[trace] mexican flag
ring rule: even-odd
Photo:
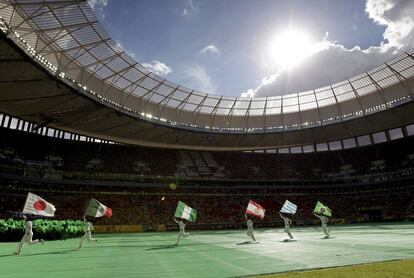
[[[250,200],[246,210],[245,213],[248,214],[258,217],[262,219],[264,218],[265,213],[265,209],[259,204],[251,200]]]
[[[27,196],[25,204],[23,209],[23,213],[26,214],[41,215],[39,216],[53,217],[56,210],[56,208],[50,203],[46,201],[37,195],[34,194],[29,192]]]
[[[315,207],[314,212],[320,214],[324,215],[325,216],[330,217],[332,216],[332,212],[331,209],[326,206],[322,203],[318,201]]]
[[[175,217],[185,219],[189,221],[194,222],[196,218],[197,214],[197,211],[194,209],[188,206],[184,203],[180,201],[179,200],[175,213]]]
[[[93,198],[92,197],[89,201],[89,203],[85,213],[85,215],[96,217],[100,217],[104,216],[108,218],[110,218],[112,215],[112,209],[104,205],[95,199]]]

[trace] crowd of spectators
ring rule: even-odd
[[[414,216],[413,194],[414,168],[414,138],[407,138],[386,143],[347,150],[294,154],[229,152],[203,152],[149,148],[135,146],[91,143],[50,138],[28,133],[3,129],[0,139],[0,218],[6,218],[21,210],[28,190],[40,195],[57,206],[56,219],[81,219],[88,199],[94,197],[114,210],[112,219],[100,219],[97,223],[108,225],[142,225],[145,230],[157,230],[161,224],[174,229],[176,225],[172,219],[178,200],[182,201],[198,210],[197,223],[189,225],[198,228],[240,228],[244,222],[244,210],[249,200],[253,200],[266,207],[266,218],[262,221],[257,221],[256,225],[269,227],[283,225],[278,212],[284,201],[288,199],[300,207],[294,218],[295,225],[306,225],[318,223],[311,211],[318,200],[332,208],[334,215],[331,222],[342,223],[408,219]],[[177,189],[171,190],[168,183],[177,183]],[[176,174],[191,173],[191,177]],[[208,167],[218,169],[209,172]],[[200,170],[204,175],[198,175]]]
[[[136,146],[92,143],[58,139],[6,129],[1,129],[2,135],[0,139],[0,173],[10,173],[27,176],[51,179],[113,180],[117,181],[121,180],[166,179],[246,180],[297,181],[324,181],[353,180],[365,182],[369,181],[394,179],[403,176],[410,176],[414,174],[414,138],[406,138],[386,143],[345,150],[290,154],[276,153],[208,152],[150,148]]]
[[[277,227],[283,225],[278,213],[286,199],[298,205],[298,211],[294,217],[295,225],[309,225],[318,223],[312,212],[317,201],[321,201],[333,210],[332,223],[348,223],[378,221],[392,221],[413,218],[414,185],[398,185],[388,184],[380,186],[376,184],[368,185],[363,189],[357,186],[337,187],[330,187],[322,189],[308,189],[304,187],[288,191],[282,188],[248,187],[233,187],[223,188],[216,185],[205,187],[178,186],[176,190],[172,190],[166,185],[155,185],[148,187],[124,188],[120,187],[102,188],[91,188],[87,190],[74,186],[77,190],[66,191],[63,187],[53,189],[35,184],[26,184],[24,188],[17,186],[11,188],[2,187],[0,195],[0,218],[9,218],[11,211],[20,210],[24,203],[27,191],[33,191],[55,205],[57,209],[55,219],[81,219],[88,199],[92,196],[113,209],[113,217],[109,219],[103,218],[98,220],[97,224],[116,225],[142,225],[145,230],[157,230],[160,225],[165,225],[170,228],[175,228],[173,217],[178,201],[182,201],[197,210],[197,223],[189,225],[195,228],[241,228],[244,224],[244,212],[250,199],[261,204],[266,210],[266,216],[262,221],[257,220],[256,226],[271,227]]]

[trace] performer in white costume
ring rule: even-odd
[[[81,239],[78,249],[80,249],[82,246],[84,240],[87,239],[89,241],[93,241],[97,242],[97,239],[92,238],[91,232],[94,230],[92,223],[87,221],[86,218],[86,216],[85,215],[83,219],[84,221],[84,234]]]
[[[288,216],[288,214],[279,212],[280,217],[284,220],[285,228],[284,230],[288,235],[291,241],[292,240],[294,239],[294,238],[290,231],[290,227],[292,223],[292,221]]]
[[[175,245],[178,246],[182,237],[184,237],[184,238],[190,235],[190,233],[186,233],[185,230],[186,224],[181,220],[177,220],[174,216],[174,221],[179,225],[179,229],[180,229]]]
[[[25,216],[22,217],[26,220],[25,225],[25,233],[18,245],[17,251],[14,253],[17,255],[21,255],[22,250],[23,246],[24,243],[28,243],[30,245],[40,243],[44,244],[44,240],[43,239],[37,240],[33,240],[33,225],[32,221]]]
[[[329,218],[323,215],[319,214],[318,214],[314,212],[313,214],[320,219],[323,231],[325,235],[324,239],[325,238],[330,238],[330,235],[329,230],[327,226],[329,219]]]
[[[256,241],[254,236],[253,229],[253,221],[249,219],[249,218],[246,213],[245,216],[245,218],[247,222],[246,221],[247,225],[247,232],[246,234],[251,238],[252,238],[253,241]]]

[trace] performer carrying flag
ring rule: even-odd
[[[176,220],[178,219],[174,217],[174,221],[179,225],[179,233],[175,245],[178,246],[182,237],[186,238],[186,237],[190,235],[190,233],[188,233],[185,231],[186,223],[185,224],[184,220]]]
[[[82,246],[83,242],[86,238],[89,241],[93,241],[97,242],[99,240],[92,238],[91,232],[94,230],[93,224],[91,222],[87,221],[86,216],[91,216],[96,218],[103,217],[109,218],[112,217],[112,209],[104,205],[97,200],[93,198],[92,198],[88,200],[88,205],[87,207],[83,218],[84,224],[84,235],[83,235],[79,244],[78,248],[79,250]]]
[[[245,216],[247,227],[247,233],[246,231],[247,236],[248,236],[254,241],[256,241],[254,236],[253,229],[253,221],[250,219],[249,218],[247,214],[245,214]]]
[[[23,215],[23,217],[25,221],[25,233],[18,245],[17,250],[15,253],[17,255],[21,255],[22,250],[24,242],[25,243],[29,243],[27,244],[31,245],[39,243],[43,243],[41,244],[44,245],[44,241],[43,239],[37,240],[33,240],[33,229],[32,231],[33,225],[29,215],[27,216]]]
[[[253,221],[247,216],[250,215],[255,216],[261,218],[259,219],[263,219],[265,214],[265,209],[259,204],[251,200],[250,200],[246,210],[245,212],[245,216],[247,227],[247,232],[246,234],[254,241],[256,241],[254,236],[253,229]]]
[[[329,219],[330,218],[327,218],[332,216],[332,210],[320,202],[318,201],[313,212],[314,215],[320,219],[323,231],[326,239],[330,238],[330,234],[329,230],[327,226]]]
[[[45,216],[54,216],[55,208],[51,203],[49,203],[40,197],[34,194],[29,192],[27,196],[25,204],[23,209],[23,213],[30,214]],[[33,240],[33,224],[29,215],[28,216],[22,215],[25,220],[25,232],[21,240],[18,245],[17,250],[15,253],[17,255],[21,255],[24,243],[29,243],[27,244],[31,245],[39,243],[45,244],[43,239],[37,240]]]
[[[290,239],[291,240],[295,239],[294,238],[291,233],[290,230],[290,225],[292,224],[292,220],[289,217],[289,215],[291,215],[295,214],[297,210],[297,206],[287,200],[286,200],[284,204],[279,213],[280,217],[284,220],[285,227],[285,231],[288,235]],[[284,241],[288,241],[289,239],[288,239]]]
[[[185,229],[186,225],[186,223],[182,220],[177,220],[177,218],[186,219],[186,220],[194,222],[196,218],[197,214],[196,210],[188,206],[184,203],[180,201],[179,200],[176,210],[174,218],[174,220],[179,226],[180,231],[179,232],[175,245],[178,246],[182,237],[186,237],[190,235],[190,233],[186,233]]]
[[[97,242],[99,240],[92,238],[91,232],[94,230],[92,223],[87,221],[86,219],[86,215],[85,214],[83,219],[84,221],[84,234],[81,239],[78,249],[80,249],[82,246],[84,240],[86,239],[89,241],[93,241]]]

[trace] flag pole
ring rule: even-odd
[[[25,203],[24,204],[23,210],[22,211],[22,215],[24,210],[24,209],[28,200],[29,196],[31,193],[32,192],[28,192]]]

